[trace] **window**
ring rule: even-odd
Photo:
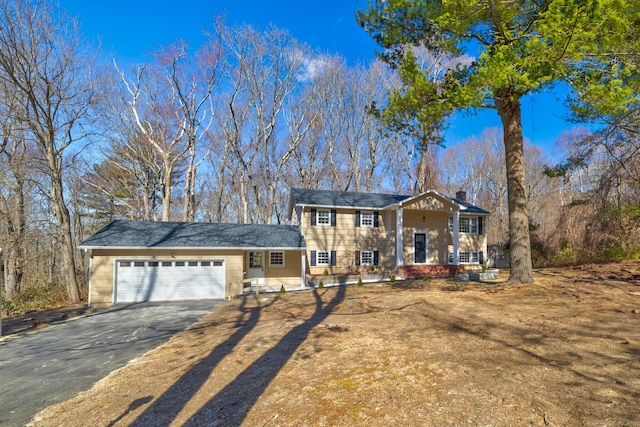
[[[164,267],[170,267],[172,266],[172,262],[170,261],[162,261],[162,264],[160,264]]]
[[[199,264],[203,267],[209,267],[211,264],[211,262],[209,261],[203,261]]]
[[[148,264],[149,267],[157,267],[159,266],[159,262],[157,261],[149,261]]]
[[[479,221],[478,217],[459,217],[459,232],[467,234],[478,234],[478,225]],[[449,230],[452,234],[453,230],[453,216],[449,216],[448,221]]]
[[[129,261],[120,261],[119,264],[120,267],[129,267],[131,266],[131,262]]]
[[[285,266],[284,265],[284,252],[282,251],[272,251],[271,253],[270,251],[269,264],[270,266],[281,267]]]
[[[249,268],[262,268],[263,266],[263,252],[256,252],[252,251],[250,252],[249,253]]]
[[[372,212],[361,212],[360,219],[360,226],[363,227],[374,227],[374,213]]]
[[[176,267],[183,267],[185,266],[185,262],[183,261],[176,261],[175,264]]]
[[[134,267],[143,267],[145,266],[145,262],[143,261],[135,261],[134,263]]]
[[[330,252],[328,251],[317,251],[316,256],[316,264],[319,266],[329,266],[330,264]]]
[[[317,213],[316,225],[330,226],[331,224],[331,211],[327,210],[318,210]]]
[[[361,251],[360,254],[360,265],[374,265],[374,255],[373,251]]]
[[[459,264],[482,264],[483,260],[482,259],[482,252],[476,252],[461,251],[459,254]],[[454,260],[453,257],[453,253],[449,252],[449,264],[453,264]]]
[[[215,260],[217,261],[213,261],[213,266],[216,267],[222,267],[223,265],[223,261],[221,260]]]

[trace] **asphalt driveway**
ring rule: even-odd
[[[87,389],[111,372],[125,365],[131,360],[168,341],[171,336],[185,329],[206,314],[222,300],[124,304],[108,308],[84,317],[68,321],[0,344],[0,426],[22,426],[28,423],[37,412],[51,405],[68,399]]]

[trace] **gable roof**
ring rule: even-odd
[[[122,220],[116,220],[111,223],[83,242],[79,247],[83,249],[106,248],[132,248],[140,249],[144,248],[211,249],[302,249],[306,247],[304,239],[297,226],[283,225],[237,224],[225,224],[203,223],[140,221]]]
[[[411,196],[372,193],[350,192],[324,190],[313,190],[296,188],[291,190],[293,203],[308,206],[339,207],[381,209],[402,201]]]
[[[452,203],[459,205],[461,212],[482,215],[489,215],[489,212],[470,203],[461,201],[460,199],[452,198],[442,195],[435,190],[431,190],[416,196],[353,192],[347,192],[324,190],[314,190],[297,188],[291,190],[291,206],[300,205],[308,206],[327,207],[357,208],[368,209],[380,209],[389,208],[396,204],[401,203],[428,193],[433,193]]]

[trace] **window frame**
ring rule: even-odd
[[[360,265],[363,266],[371,266],[375,265],[375,258],[374,251],[370,250],[363,250],[361,251],[360,252]],[[370,259],[367,263],[365,260],[365,256],[369,258]]]
[[[460,234],[468,234],[477,235],[479,230],[479,216],[460,216],[459,219],[459,230],[458,228]],[[451,214],[448,218],[448,222],[449,232],[453,234],[453,217]],[[465,228],[469,231],[463,231],[463,224],[462,223],[464,219],[467,224]]]
[[[374,228],[375,226],[375,215],[373,211],[361,211],[360,214],[360,227],[367,228]]]
[[[316,225],[323,226],[331,226],[331,210],[325,209],[317,209],[316,212]],[[326,220],[326,224],[324,221]],[[322,222],[321,220],[322,217]],[[325,217],[326,214],[326,218]]]
[[[327,250],[317,250],[316,253],[316,266],[318,266],[329,267],[331,263],[331,251]],[[321,262],[320,260],[321,256],[326,256],[326,262]]]
[[[459,264],[471,265],[476,264],[480,264],[480,251],[459,251],[458,256]],[[453,252],[448,252],[448,258],[449,264],[453,264]],[[467,259],[467,261],[463,261],[463,258]]]
[[[283,251],[270,251],[269,254],[269,267],[285,267],[285,252]],[[275,255],[280,255],[281,258],[280,263],[274,263],[273,260],[274,262],[273,256]]]

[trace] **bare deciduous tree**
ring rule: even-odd
[[[39,149],[46,162],[46,172],[50,179],[50,194],[61,243],[64,276],[69,302],[77,302],[80,298],[80,287],[76,276],[75,245],[72,230],[72,219],[65,200],[64,182],[64,154],[69,147],[86,136],[83,121],[87,119],[95,102],[97,91],[91,75],[93,56],[83,44],[75,21],[62,16],[46,0],[29,2],[3,0],[0,4],[0,76],[3,85],[12,89],[19,101],[20,108],[13,109],[12,113],[15,120],[20,123]]]

